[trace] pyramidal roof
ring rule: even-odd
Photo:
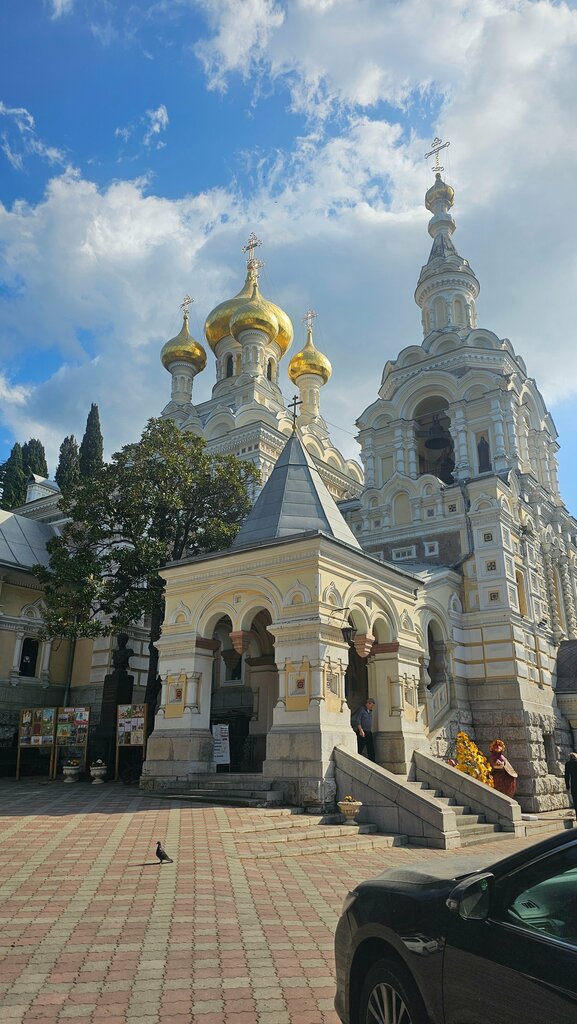
[[[318,470],[295,431],[288,440],[270,476],[232,545],[233,549],[241,547],[256,546],[262,542],[316,531],[321,532],[360,551],[360,545],[349,528],[322,480]]]

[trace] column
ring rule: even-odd
[[[449,411],[451,427],[451,433],[454,443],[455,465],[454,473],[455,479],[464,479],[471,476],[471,468],[469,460],[467,437],[467,424],[464,410],[462,406],[456,404],[449,407]]]
[[[562,638],[562,633],[557,600],[555,575],[553,562],[549,551],[543,550],[543,563],[547,585],[551,623],[553,638],[557,641]]]
[[[52,641],[44,641],[41,648],[40,663],[40,670],[38,674],[43,685],[48,686],[50,682],[50,678],[49,665],[52,647]]]
[[[405,470],[403,436],[402,425],[396,425],[394,431],[394,450],[395,468],[398,473],[405,475]]]
[[[517,440],[517,436],[515,416],[515,410],[508,404],[505,411],[505,426],[508,440],[509,456],[512,468],[519,469],[519,464],[520,460],[519,451]]]
[[[24,638],[24,632],[17,632],[16,634],[12,667],[10,673],[10,679],[11,685],[17,685],[20,677],[20,662],[22,654],[22,649]]]
[[[567,558],[563,558],[560,562],[559,566],[563,597],[565,608],[569,635],[573,638],[577,635],[577,619],[570,573],[569,566]]]
[[[492,460],[493,470],[497,472],[503,472],[508,468],[507,461],[505,443],[503,414],[499,396],[494,396],[491,401],[491,407],[494,431],[495,443],[495,451]]]

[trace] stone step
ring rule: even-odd
[[[459,830],[462,840],[466,837],[477,835],[481,835],[490,836],[494,833],[499,833],[501,830],[499,826],[491,823],[473,823],[469,824],[460,825]]]
[[[196,789],[232,790],[237,791],[251,790],[266,791],[273,789],[273,782],[270,780],[265,780],[259,775],[248,775],[244,776],[223,774],[221,775],[209,774],[194,776],[194,780],[191,784]]]
[[[524,820],[525,832],[526,836],[538,836],[552,834],[566,829],[575,827],[575,817],[569,813],[569,815],[551,820],[537,817],[537,820]]]
[[[239,795],[207,791],[196,790],[186,793],[174,793],[166,792],[162,794],[154,794],[155,798],[159,796],[170,799],[176,799],[192,803],[198,803],[204,806],[211,805],[254,808],[259,809],[265,808],[270,804],[276,803],[281,804],[283,799],[283,794],[279,792],[278,799],[267,800],[268,793],[261,793],[251,794],[250,792]],[[294,809],[294,813],[302,813],[302,809]]]
[[[461,836],[461,845],[462,847],[509,839],[514,838],[514,833],[502,831],[492,831],[494,832],[479,834],[475,833]]]
[[[332,828],[336,826],[342,826],[342,815],[327,815],[314,817],[307,814],[299,814],[291,816],[275,817],[279,812],[265,810],[263,816],[245,825],[239,827],[223,830],[227,834],[231,833],[238,834],[264,833],[268,832],[273,828],[277,831],[295,830],[300,832],[321,826],[328,826]],[[374,830],[376,826],[368,825],[364,827]],[[353,826],[347,826],[352,832]]]
[[[317,856],[335,852],[354,853],[374,851],[408,844],[408,835],[399,835],[379,834],[367,839],[364,835],[348,834],[353,831],[352,827],[347,827],[347,835],[319,840],[312,840],[305,845],[289,844],[281,844],[262,850],[239,853],[239,859],[251,859],[292,858],[302,856]]]
[[[291,829],[277,828],[270,829],[265,833],[261,832],[256,834],[258,838],[247,840],[256,847],[266,844],[316,842],[322,839],[332,839],[351,835],[368,835],[377,834],[377,826],[370,824],[365,825],[347,826],[321,826],[317,825],[310,828]],[[242,832],[246,835],[251,833]]]
[[[477,824],[486,824],[486,818],[483,814],[461,813],[456,815],[456,822],[458,830],[463,826]]]

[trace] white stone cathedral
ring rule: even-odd
[[[162,350],[162,362],[172,376],[172,398],[162,413],[206,439],[209,449],[251,459],[260,470],[264,487],[232,550],[166,568],[167,610],[160,646],[163,695],[145,766],[144,784],[153,788],[196,785],[211,772],[211,725],[229,722],[233,739],[233,769],[259,771],[292,801],[329,807],[335,791],[335,763],[355,750],[349,713],[370,694],[376,698],[376,751],[383,778],[414,779],[416,756],[448,758],[459,729],[465,729],[486,752],[491,739],[502,738],[519,775],[518,800],[525,811],[567,807],[561,765],[574,744],[571,729],[577,727],[576,641],[577,637],[577,523],[562,504],[556,472],[556,430],[539,391],[509,341],[478,325],[476,303],[481,288],[472,268],[454,247],[453,190],[438,173],[425,198],[433,244],[415,291],[424,337],[385,365],[378,397],[357,419],[363,471],[334,448],[320,410],[320,391],[331,375],[330,362],[314,346],[311,314],[307,314],[307,343],[288,365],[301,400],[295,433],[278,383],[280,362],[293,340],[287,313],[260,295],[255,235],[249,239],[246,283],[236,297],[219,304],[206,320],[205,337],[216,358],[216,381],[210,401],[192,405],[192,378],[207,365],[205,349],[190,336],[186,302],[183,329]],[[342,625],[353,627],[353,643],[343,640]]]

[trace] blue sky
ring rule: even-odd
[[[452,140],[444,165],[456,192],[457,245],[480,279],[479,323],[510,339],[544,394],[561,435],[560,475],[566,503],[577,512],[574,415],[577,368],[573,308],[577,261],[573,238],[576,209],[577,136],[574,130],[577,29],[576,5],[542,0],[446,0],[442,7],[427,0],[170,0],[113,3],[109,0],[29,0],[0,7],[0,456],[6,457],[13,442],[38,435],[46,445],[52,472],[64,434],[81,436],[91,401],[99,404],[108,453],[138,436],[147,416],[158,414],[169,397],[170,381],[157,358],[162,345],[180,326],[179,304],[187,291],[195,298],[190,324],[200,340],[205,316],[215,303],[238,291],[243,279],[242,245],[252,229],[263,239],[262,291],[290,313],[300,340],[302,315],[311,305],[318,313],[314,338],[333,363],[333,378],[322,394],[322,412],[334,427],[333,440],[349,457],[356,455],[354,419],[376,398],[383,364],[406,345],[421,341],[419,312],[413,301],[414,286],[429,249],[423,195],[431,179],[423,157],[434,134]],[[194,400],[208,399],[214,379],[213,361],[195,382]]]

